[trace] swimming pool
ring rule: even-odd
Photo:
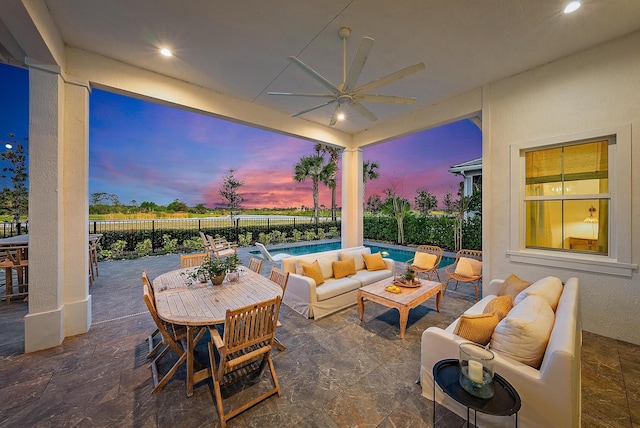
[[[341,248],[341,241],[304,245],[278,248],[268,250],[272,255],[283,253],[297,256],[324,251],[336,250]],[[372,253],[381,252],[387,252],[383,256],[393,259],[395,261],[404,263],[415,256],[415,250],[407,250],[390,247],[379,244],[365,244],[364,245],[370,248]],[[440,268],[446,267],[454,262],[455,258],[444,256],[441,261]],[[251,251],[252,254],[262,257],[259,251]]]

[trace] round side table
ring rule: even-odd
[[[454,400],[467,408],[467,427],[470,427],[470,409],[474,410],[474,427],[476,423],[477,412],[495,416],[510,416],[515,414],[515,426],[518,427],[518,412],[521,406],[521,401],[518,393],[504,378],[497,374],[494,374],[494,396],[489,399],[484,399],[473,396],[463,389],[459,382],[460,368],[458,359],[446,359],[438,362],[434,365],[433,370],[434,385],[433,386],[433,425],[435,428],[436,418],[436,383],[442,390],[446,394]]]

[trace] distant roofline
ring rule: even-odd
[[[482,157],[478,158],[467,161],[451,166],[448,171],[455,174],[464,173],[471,171],[476,171],[481,173],[482,169]]]

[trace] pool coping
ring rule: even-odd
[[[270,251],[279,251],[283,249],[314,245],[320,245],[336,243],[336,242],[341,243],[341,238],[332,238],[334,239],[329,239],[306,241],[301,241],[293,243],[270,244],[267,248]],[[417,249],[418,245],[400,245],[368,240],[363,241],[363,245],[376,246],[401,251],[413,252]],[[442,256],[455,259],[457,253],[453,252],[445,251]],[[246,247],[250,252],[255,250],[259,253],[258,246]]]

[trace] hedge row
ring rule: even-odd
[[[404,219],[404,232],[405,244],[412,245],[426,244],[439,246],[446,250],[455,251],[454,233],[456,222],[454,218],[443,216],[439,217],[416,215],[409,214]],[[397,242],[397,223],[395,218],[386,216],[364,217],[364,235],[365,239],[381,241]],[[462,248],[482,250],[482,223],[480,215],[463,220],[463,237]]]
[[[119,240],[126,241],[126,245],[123,251],[134,251],[137,244],[147,239],[151,240],[153,250],[160,249],[163,247],[163,236],[168,235],[173,239],[177,239],[180,246],[184,241],[199,236],[198,231],[191,229],[158,229],[154,230],[107,231],[103,232],[103,236],[99,243],[102,248],[110,248],[110,246]],[[286,233],[288,237],[292,237],[294,229],[303,233],[308,230],[316,230],[315,224],[306,224],[268,226],[230,227],[222,228],[202,228],[201,231],[207,235],[224,237],[231,242],[238,242],[238,236],[251,232],[255,241],[261,233],[268,233],[274,230],[278,230],[283,233]],[[336,227],[340,230],[340,222],[323,222],[318,226],[326,231],[332,227]]]
[[[455,219],[448,217],[437,217],[417,215],[409,215],[404,219],[405,237],[405,244],[412,245],[426,244],[439,246],[446,250],[455,251],[454,235]],[[150,230],[116,231],[104,232],[100,243],[102,248],[108,248],[118,240],[127,241],[124,251],[134,251],[137,244],[147,239],[151,239],[153,250],[161,249],[163,245],[162,239],[165,234],[178,241],[179,246],[184,241],[198,236],[197,231],[185,229],[158,229],[154,231]],[[299,225],[257,226],[232,228],[205,228],[201,231],[208,235],[225,237],[229,241],[238,242],[238,236],[251,232],[255,241],[261,232],[266,234],[274,230],[278,230],[291,238],[295,229],[303,233],[308,230],[316,231],[315,224],[297,224]],[[364,239],[391,242],[397,242],[397,223],[395,218],[384,216],[364,217]],[[463,248],[481,250],[482,242],[482,224],[480,216],[475,216],[463,221]],[[324,222],[319,226],[326,231],[332,227],[337,227],[340,231],[340,222]]]

